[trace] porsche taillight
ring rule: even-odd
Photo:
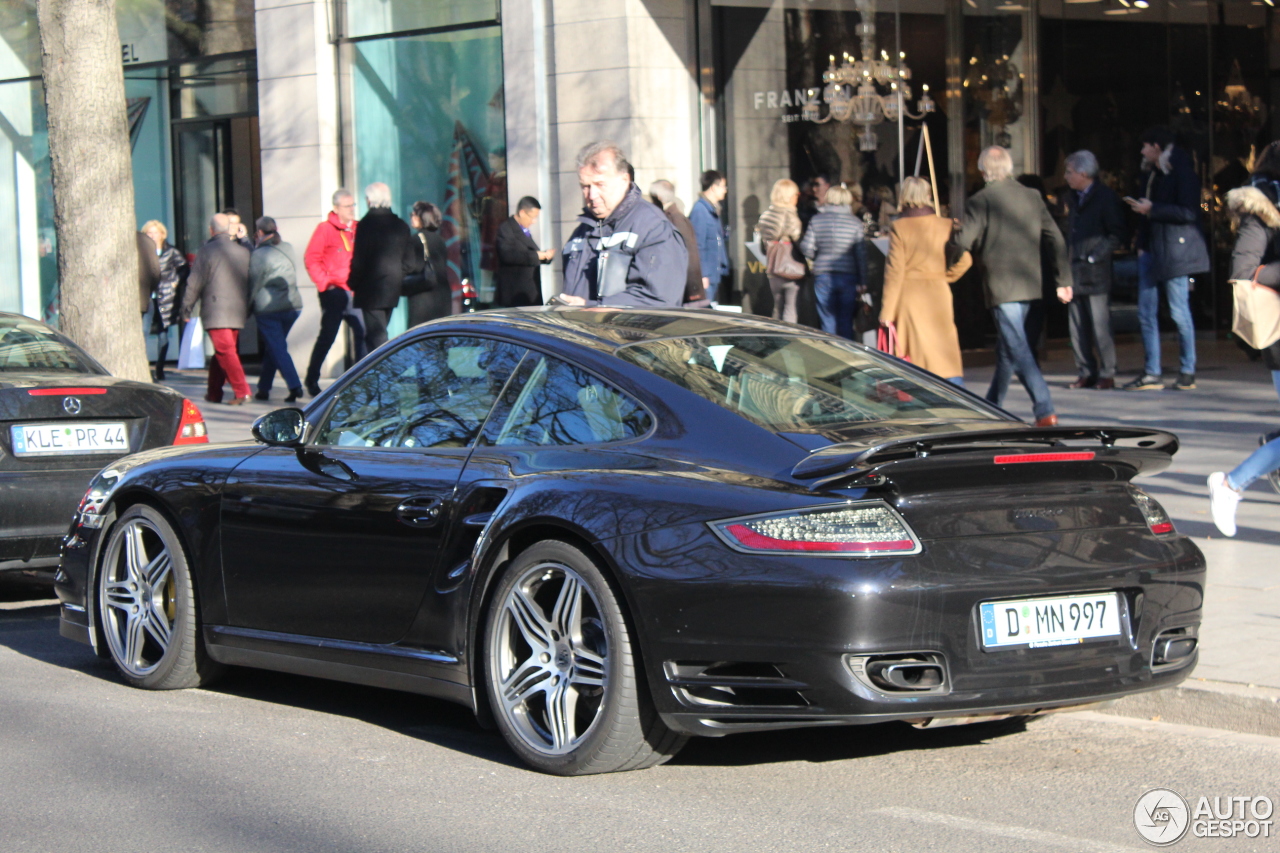
[[[749,553],[778,554],[806,554],[836,556],[882,556],[914,554],[921,551],[920,542],[904,520],[892,507],[881,501],[869,501],[742,517],[709,523],[711,527],[724,542],[736,550]]]
[[[1130,486],[1131,496],[1143,515],[1147,525],[1153,534],[1161,535],[1174,533],[1175,529],[1171,520],[1161,505],[1153,498],[1137,487]]]
[[[188,399],[184,399],[182,405],[182,414],[173,445],[180,445],[208,443],[208,438],[206,424],[198,407]]]

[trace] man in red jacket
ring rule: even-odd
[[[355,340],[356,360],[363,358],[367,351],[363,318],[360,310],[352,306],[352,294],[348,281],[357,224],[355,220],[356,199],[347,189],[339,189],[332,196],[333,209],[325,220],[316,227],[304,253],[304,263],[310,277],[316,286],[322,312],[320,329],[305,378],[305,388],[312,397],[321,392],[318,382],[322,365],[344,320],[349,324]]]

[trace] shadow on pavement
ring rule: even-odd
[[[1175,522],[1178,532],[1184,535],[1201,539],[1227,539],[1212,522],[1181,518],[1177,518]],[[1236,535],[1229,540],[1272,545],[1280,544],[1280,533],[1253,527],[1238,526]]]
[[[499,734],[482,729],[469,709],[454,703],[415,694],[262,670],[232,668],[225,676],[207,689],[227,695],[354,719],[473,756],[516,768],[524,767],[509,750]]]
[[[453,703],[414,694],[261,670],[233,668],[206,690],[238,698],[353,719],[481,759],[517,769],[524,769],[497,732],[482,729],[469,709]],[[845,760],[903,751],[932,750],[971,745],[1025,730],[1024,721],[1012,721],[920,731],[901,723],[831,727],[733,735],[722,738],[694,738],[671,763],[676,766],[744,766],[793,761],[820,762]],[[120,681],[113,665],[97,657],[89,647],[61,637],[57,630],[57,606],[53,605],[31,609],[38,612],[11,619],[0,613],[0,644],[31,659],[119,684],[120,690],[133,690]]]

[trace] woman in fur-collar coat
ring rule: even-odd
[[[1276,206],[1280,199],[1280,142],[1273,142],[1265,148],[1258,158],[1249,186],[1234,189],[1227,193],[1227,206],[1239,222],[1236,241],[1232,255],[1231,280],[1254,280],[1256,271],[1258,283],[1280,289],[1280,209]],[[1280,394],[1280,341],[1262,351],[1266,366],[1271,370],[1277,393]]]

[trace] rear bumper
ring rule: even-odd
[[[38,469],[0,472],[0,571],[13,568],[31,568],[35,566],[5,565],[14,561],[42,561],[41,566],[56,566],[63,537],[90,482],[102,465],[110,463],[111,457],[94,461],[94,467],[57,469]]]
[[[649,617],[638,626],[654,701],[667,724],[687,733],[710,735],[773,728],[1032,713],[1111,700],[1180,683],[1196,667],[1196,651],[1168,664],[1152,665],[1155,641],[1170,630],[1195,639],[1200,619],[1206,563],[1194,543],[1182,537],[1160,538],[1132,529],[1052,532],[926,542],[923,554],[895,559],[850,559],[754,556],[728,552],[719,542],[689,541],[687,527],[678,544],[655,532],[619,545],[620,565],[648,567],[630,583],[634,611]],[[978,605],[983,601],[1101,591],[1118,590],[1128,604],[1121,636],[1074,645],[1035,649],[984,650],[980,644]],[[884,656],[909,656],[936,664],[945,676],[938,689],[896,690],[872,683],[866,669]]]
[[[729,734],[810,727],[868,725],[890,722],[909,722],[925,728],[948,721],[980,722],[1019,716],[1035,716],[1052,713],[1101,709],[1133,693],[1161,689],[1179,684],[1191,670],[1189,666],[1182,675],[1170,683],[1154,684],[1141,689],[1087,696],[1078,696],[1057,701],[1027,702],[1011,704],[979,704],[972,707],[959,707],[935,712],[838,715],[726,715],[718,716],[688,712],[664,713],[660,715],[668,727],[689,735],[717,737]]]

